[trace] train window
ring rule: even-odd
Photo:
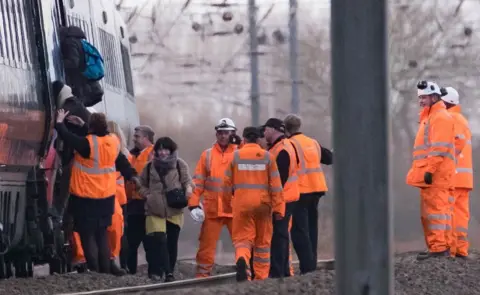
[[[120,30],[121,38],[123,39],[125,36],[124,29],[121,25]]]
[[[4,8],[2,4],[0,4],[0,55],[2,58],[7,57],[7,42],[6,29],[8,21],[4,12]]]
[[[24,1],[21,0],[17,2],[17,19],[19,27],[17,31],[21,31],[17,35],[19,40],[18,44],[19,46],[19,50],[20,58],[22,63],[30,64],[30,60],[29,56],[30,52],[29,40],[27,36],[26,16],[26,12],[24,4]]]
[[[99,29],[99,36],[101,47],[100,49],[104,59],[105,63],[105,83],[120,89],[122,85],[120,77],[120,72],[121,74],[119,55],[115,45],[116,43],[115,37],[111,34],[107,32],[102,29]]]
[[[102,16],[104,24],[107,24],[108,20],[107,14],[106,11],[103,11],[102,14]]]
[[[73,0],[69,0],[69,5],[71,9],[73,9],[75,5],[75,1]]]
[[[134,91],[132,73],[131,65],[130,60],[130,56],[127,48],[125,45],[121,44],[120,49],[121,47],[121,53],[123,65],[123,69],[125,80],[126,91],[131,95],[133,100],[134,95]]]
[[[5,1],[1,1],[2,5],[2,13],[4,17],[5,22],[4,27],[6,35],[6,55],[7,59],[13,62],[14,60],[13,51],[12,30],[11,28],[13,20],[10,11],[10,5]]]

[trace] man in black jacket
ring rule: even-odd
[[[90,81],[82,75],[86,68],[85,53],[83,48],[82,41],[86,36],[82,29],[76,26],[70,26],[68,27],[62,27],[59,32],[61,49],[65,71],[67,84],[71,86],[74,95],[82,100],[83,104],[87,107],[92,106],[101,101],[104,93],[99,81]]]

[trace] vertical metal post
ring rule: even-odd
[[[289,64],[290,69],[291,89],[291,112],[297,114],[299,111],[299,99],[298,82],[299,84],[298,75],[298,64],[297,66],[298,53],[297,20],[297,0],[289,0],[290,7],[289,12],[289,49],[290,53]]]
[[[335,153],[335,245],[336,267],[336,295],[388,295],[393,294],[392,237],[392,215],[389,182],[389,159],[388,138],[389,122],[387,30],[387,0],[336,0],[331,2],[332,73],[333,107],[333,138]]]
[[[260,108],[259,97],[258,64],[258,42],[257,38],[256,17],[256,5],[255,0],[249,0],[248,5],[249,24],[250,46],[250,57],[251,79],[251,118],[253,126],[257,126],[260,124],[259,121]]]

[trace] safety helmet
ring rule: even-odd
[[[445,91],[442,95],[441,99],[445,102],[455,105],[458,105],[459,103],[459,95],[457,91],[452,87],[445,87],[447,88],[442,88],[442,90],[444,89]]]
[[[420,96],[427,95],[438,94],[439,96],[443,95],[441,93],[440,87],[435,83],[430,81],[421,80],[423,81],[418,82],[417,87],[417,95]]]
[[[215,130],[217,131],[222,130],[233,131],[237,130],[235,124],[232,119],[228,118],[222,118],[222,120],[221,118],[216,126],[215,125]]]

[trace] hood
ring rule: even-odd
[[[80,27],[74,26],[67,26],[69,27],[64,27],[60,28],[60,32],[59,30],[61,40],[66,39],[64,38],[71,37],[81,39],[86,39],[86,36],[84,32]]]

